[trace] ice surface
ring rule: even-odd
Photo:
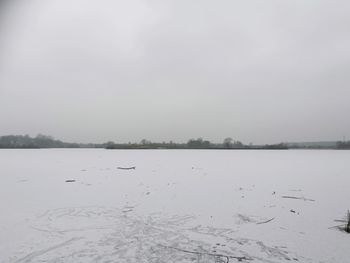
[[[185,262],[348,262],[350,235],[329,227],[339,224],[333,219],[343,219],[350,206],[350,151],[338,151],[292,150],[284,151],[246,150],[232,151],[198,150],[113,150],[91,149],[51,149],[47,150],[0,150],[0,263],[25,262]],[[116,167],[135,167],[137,169],[125,170]],[[301,199],[283,198],[290,195]]]

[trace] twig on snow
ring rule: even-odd
[[[117,167],[117,169],[126,170],[134,170],[137,168],[134,166],[132,167]]]
[[[288,196],[282,196],[282,198],[295,199],[306,201],[316,201],[314,199],[310,199],[303,197]]]
[[[263,224],[268,223],[275,219],[275,217],[274,217],[270,219],[265,221],[255,223],[258,224]]]

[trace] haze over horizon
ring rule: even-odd
[[[64,141],[85,142],[137,142],[144,138],[156,142],[166,141],[185,142],[189,139],[201,137],[214,142],[221,142],[226,136],[247,143],[271,143],[301,141],[332,141],[350,137],[350,123],[346,118],[350,110],[350,15],[350,2],[342,0],[338,1],[256,1],[173,1],[133,0],[129,1],[95,0],[14,0],[0,2],[0,135],[15,134],[47,134]]]

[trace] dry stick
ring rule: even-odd
[[[258,224],[264,224],[270,222],[276,218],[274,217],[270,219],[265,221],[255,223]]]
[[[345,226],[347,224],[340,224],[342,225],[338,225],[327,228],[329,229],[336,228],[340,228]]]
[[[345,220],[336,220],[338,219],[334,220],[334,222],[340,222],[347,223],[349,221]]]
[[[174,247],[169,246],[159,245],[160,246],[165,248],[177,250],[182,252],[187,253],[198,255],[207,255],[217,257],[223,257],[227,259],[227,262],[225,263],[229,263],[229,259],[235,259],[239,261],[240,262],[244,260],[246,261],[251,260],[253,259],[249,258],[248,258],[244,256],[238,257],[240,256],[230,256],[221,254],[217,254],[211,253],[201,252],[191,251]]]
[[[282,196],[282,198],[297,199],[307,201],[316,201],[312,199],[308,199],[304,197],[300,197],[290,196]]]
[[[135,165],[134,167],[117,167],[117,169],[125,170],[129,170],[136,169]]]

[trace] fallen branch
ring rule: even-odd
[[[268,223],[275,219],[275,218],[275,217],[268,220],[260,222],[255,223],[257,224],[263,224]]]
[[[316,200],[305,198],[306,197],[302,197],[288,196],[282,196],[282,198],[295,199],[297,199],[307,201],[314,201]]]
[[[117,167],[117,169],[126,170],[134,170],[137,168],[134,166],[132,167]]]
[[[169,249],[171,249],[179,251],[186,253],[198,255],[206,255],[210,256],[226,258],[226,263],[229,263],[230,258],[231,259],[235,259],[239,261],[239,262],[246,261],[250,261],[254,259],[243,256],[234,256],[219,254],[203,252],[192,251],[183,249],[170,246],[158,245],[160,246]]]

